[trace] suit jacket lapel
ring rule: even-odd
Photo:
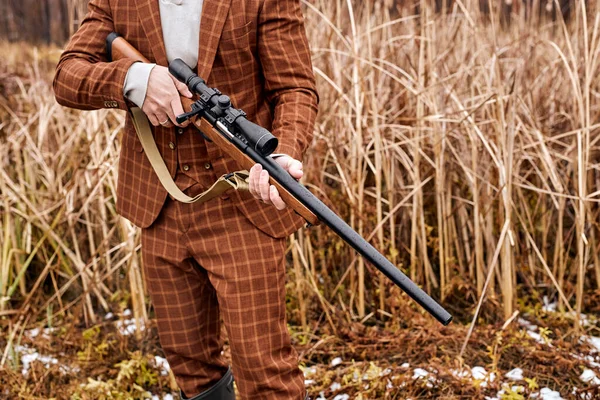
[[[155,62],[160,65],[167,66],[168,63],[165,49],[160,17],[159,0],[137,0],[137,9],[139,18],[144,31],[150,43]]]
[[[198,75],[203,79],[208,80],[215,58],[216,53],[221,35],[229,10],[231,4],[231,0],[204,0],[201,20],[198,57]]]

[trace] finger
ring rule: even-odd
[[[303,166],[301,162],[297,160],[291,160],[289,164],[288,165],[288,171],[291,176],[296,179],[298,179],[302,178],[303,174]]]
[[[175,125],[182,127],[186,127],[189,125],[190,121],[191,120],[187,120],[180,124],[176,122],[176,117],[184,113],[185,112],[182,105],[180,98],[177,96],[171,100],[170,107],[170,113],[169,115]]]
[[[260,181],[259,185],[260,193],[262,200],[266,203],[270,203],[269,182],[269,175],[267,171],[263,170],[260,175]]]
[[[261,199],[261,197],[259,187],[260,174],[262,171],[262,166],[261,166],[257,164],[257,165],[254,166],[254,174],[252,182],[253,189],[254,191],[254,195],[257,199]]]
[[[184,96],[190,98],[192,97],[192,94],[188,87],[183,83],[178,80],[173,76],[170,73],[170,76],[172,79],[179,93]]]
[[[258,190],[258,184],[260,172],[259,168],[261,168],[260,164],[256,164],[251,168],[250,172],[249,181],[249,189],[251,193],[255,198],[260,199],[260,193]]]
[[[160,126],[158,119],[156,115],[152,113],[151,113],[147,115],[150,122],[153,126]]]
[[[159,119],[159,121],[160,125],[163,127],[168,128],[170,128],[174,126],[170,119],[171,118],[167,115],[165,115]],[[160,123],[160,122],[164,122],[162,123]],[[166,123],[165,121],[166,119]]]
[[[255,166],[252,166],[249,171],[248,184],[248,189],[251,195],[252,194],[254,197],[254,189],[253,184],[254,176]]]
[[[157,113],[156,116],[157,120],[159,125],[165,127],[170,127],[174,126],[171,124],[170,118],[167,114],[161,113]]]
[[[286,206],[285,202],[281,198],[277,189],[274,185],[270,185],[270,198],[271,202],[278,210],[282,210],[286,208]]]
[[[287,171],[290,163],[293,159],[289,156],[285,155],[283,155],[276,158],[275,159],[275,160],[283,169]]]
[[[165,111],[166,111],[170,120],[174,125],[182,127],[184,125],[177,123],[176,119],[177,115],[183,114],[183,111],[179,98],[174,98],[168,107],[167,106]]]

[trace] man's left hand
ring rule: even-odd
[[[260,164],[256,164],[249,170],[249,191],[254,197],[268,204],[273,204],[278,210],[282,210],[286,208],[286,204],[281,198],[277,189],[274,185],[269,185],[269,176],[268,171],[264,170]],[[303,176],[303,166],[301,161],[296,160],[289,156],[284,155],[275,158],[275,161],[293,177],[298,180]]]

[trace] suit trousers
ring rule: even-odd
[[[227,370],[227,364],[222,354],[221,317],[226,329],[231,351],[233,372],[239,393],[243,399],[304,399],[305,393],[303,373],[298,369],[298,356],[290,341],[285,312],[285,239],[274,239],[254,227],[225,195],[200,205],[181,203],[168,198],[157,219],[151,226],[142,230],[142,255],[145,280],[155,311],[160,342],[179,386],[189,398],[214,385]],[[184,191],[191,196],[203,191],[205,186],[197,183]]]

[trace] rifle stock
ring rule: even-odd
[[[441,323],[445,326],[451,322],[452,316],[432,298],[420,288],[331,210],[302,185],[294,179],[270,157],[266,157],[230,133],[217,117],[206,118],[203,116],[193,121],[194,126],[217,145],[225,153],[232,157],[244,168],[249,169],[256,163],[260,163],[264,169],[269,172],[271,183],[276,186],[283,200],[310,223],[314,225],[321,222],[330,227],[334,232],[398,286]],[[124,57],[132,58],[141,62],[150,62],[124,39],[114,32],[107,37],[107,51],[110,60],[117,60]],[[210,90],[201,79],[195,81],[188,79],[185,82],[193,93],[202,94],[201,90]],[[182,96],[182,103],[185,111],[190,111],[195,102]],[[188,76],[197,78],[191,70],[186,72]],[[175,77],[180,78],[179,74],[174,73]],[[178,68],[183,63],[178,61]]]

